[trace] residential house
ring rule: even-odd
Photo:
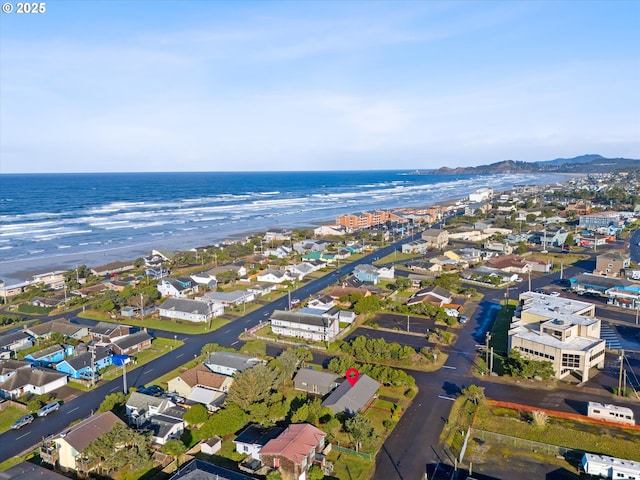
[[[170,399],[161,397],[157,397],[134,391],[129,397],[125,405],[125,411],[126,415],[129,419],[129,423],[139,427],[154,415],[164,412],[168,408],[176,405]]]
[[[65,337],[79,340],[88,336],[90,331],[86,325],[71,323],[69,320],[62,318],[34,325],[25,327],[26,332],[36,338],[43,339],[48,339],[54,333],[58,333]]]
[[[306,276],[317,270],[311,263],[307,262],[302,262],[302,263],[294,265],[287,266],[286,269],[290,277],[294,278],[300,281]]]
[[[508,345],[509,351],[517,348],[524,358],[540,361],[549,361],[553,366],[556,378],[561,379],[574,374],[583,382],[589,380],[591,368],[603,368],[605,357],[605,340],[600,338],[601,321],[595,317],[595,305],[584,302],[532,292],[525,292],[519,295],[520,305],[512,319],[508,334]]]
[[[276,241],[288,241],[291,239],[292,231],[288,229],[280,228],[272,228],[267,231],[263,237],[263,241],[267,242]]]
[[[465,206],[464,211],[464,215],[471,216],[482,213],[485,213],[491,210],[492,208],[491,204],[483,202],[473,202]]]
[[[156,249],[152,250],[151,255],[155,256],[159,256],[164,262],[171,262],[175,256],[175,252],[168,250],[154,250]]]
[[[366,288],[362,288],[347,286],[339,286],[331,289],[327,294],[332,297],[334,301],[344,297],[348,297],[355,293],[359,294],[365,297],[371,295],[371,291]]]
[[[261,425],[251,424],[242,431],[233,441],[236,446],[236,452],[242,455],[246,455],[256,460],[260,460],[260,450],[271,440],[276,438],[283,433],[284,429],[279,427],[265,427]]]
[[[189,398],[192,392],[195,387],[201,387],[226,393],[233,382],[233,377],[228,375],[213,372],[203,364],[199,364],[194,367],[183,372],[176,377],[168,381],[168,391],[175,392],[181,396]]]
[[[15,353],[15,352],[32,347],[33,345],[32,337],[24,331],[14,331],[16,332],[11,332],[0,335],[0,351],[5,350]]]
[[[101,283],[101,284],[96,285],[88,287],[72,290],[71,293],[72,295],[79,296],[82,298],[86,298],[93,294],[97,294],[105,290],[107,290],[107,286]]]
[[[104,434],[112,430],[116,424],[126,425],[113,413],[110,411],[96,414],[70,427],[55,437],[47,444],[41,447],[40,456],[45,463],[57,464],[62,471],[79,471],[86,472],[91,468],[95,468],[99,465],[86,462],[83,452],[88,445]]]
[[[30,302],[34,306],[46,308],[56,308],[61,305],[65,303],[66,299],[64,294],[60,295],[57,295],[46,297],[37,296],[31,299]]]
[[[169,480],[255,480],[255,477],[246,475],[196,458],[192,460],[187,464],[182,466],[171,476]]]
[[[4,382],[0,383],[0,396],[6,399],[16,400],[26,394],[42,395],[47,394],[67,384],[67,376],[48,369],[36,368],[17,368]]]
[[[469,202],[482,202],[490,200],[493,198],[493,188],[480,188],[475,191],[469,195]]]
[[[246,291],[252,294],[256,297],[264,296],[276,290],[276,286],[270,283],[258,283],[260,284],[255,284],[248,287]]]
[[[308,368],[301,368],[296,374],[293,379],[295,389],[324,396],[336,388],[341,382],[337,381],[341,378],[333,373],[316,370]]]
[[[19,369],[31,369],[32,367],[31,362],[13,359],[0,359],[0,384],[3,383],[16,373]]]
[[[306,239],[293,244],[293,248],[297,253],[302,254],[309,252],[324,252],[331,244],[331,242],[325,240],[319,239]]]
[[[447,230],[441,229],[428,229],[423,232],[421,236],[423,240],[427,243],[427,248],[433,248],[440,249],[446,247],[448,244],[449,234]]]
[[[442,272],[442,266],[441,264],[425,261],[414,261],[416,262],[411,262],[406,265],[410,270],[428,275],[434,276]]]
[[[359,280],[364,283],[369,283],[375,285],[379,284],[380,276],[378,268],[372,265],[368,264],[360,264],[355,267],[353,271],[353,275]]]
[[[629,309],[636,311],[640,311],[640,286],[636,285],[618,288],[614,287],[606,290],[605,293],[608,298],[607,304]]]
[[[103,347],[98,347],[91,351],[85,352],[64,360],[56,365],[56,370],[65,374],[74,379],[90,379],[94,373],[112,364],[112,355],[108,349]]]
[[[120,355],[133,355],[151,346],[152,338],[145,330],[141,330],[115,340],[110,345],[114,353]]]
[[[184,407],[177,406],[166,408],[162,413],[156,414],[150,417],[147,421],[142,424],[140,428],[151,433],[152,442],[158,445],[165,445],[169,440],[181,438],[188,423],[184,419],[184,415],[187,411]]]
[[[177,298],[185,298],[198,292],[198,288],[197,283],[188,277],[182,277],[180,278],[164,278],[159,281],[157,285],[158,290],[162,296],[167,296]]]
[[[402,244],[401,248],[401,252],[407,254],[426,254],[429,250],[433,248],[430,242],[420,239],[418,239]]]
[[[221,374],[223,375],[232,376],[236,373],[242,372],[258,364],[264,363],[263,361],[257,358],[237,353],[220,351],[210,353],[204,363],[212,372]]]
[[[380,279],[394,280],[395,276],[395,270],[394,266],[386,267],[387,266],[382,266],[378,268],[378,275]]]
[[[151,254],[143,257],[145,267],[148,267],[152,269],[161,269],[165,260],[161,255],[157,254]]]
[[[274,334],[288,337],[301,338],[315,342],[327,342],[332,341],[339,332],[339,323],[336,319],[290,311],[275,310],[270,317],[271,329]]]
[[[522,260],[531,267],[531,272],[550,273],[552,268],[553,264],[549,263],[549,261],[545,259],[538,259],[531,257]]]
[[[159,306],[159,315],[166,318],[190,321],[191,322],[206,322],[215,317],[224,314],[224,306],[221,304],[214,304],[204,301],[186,299],[172,298],[170,297]]]
[[[32,276],[34,284],[44,284],[48,288],[56,290],[64,288],[65,284],[65,279],[64,275],[65,271],[59,270],[61,271],[55,271],[38,274]]]
[[[312,251],[303,254],[301,259],[305,262],[313,263],[317,263],[319,265],[323,265],[319,268],[323,268],[329,264],[332,264],[335,260],[335,255],[323,252]]]
[[[215,290],[217,287],[217,281],[216,277],[205,272],[204,273],[196,274],[190,276],[191,279],[195,284],[203,286],[207,290]]]
[[[69,480],[65,476],[26,460],[16,465],[1,472],[0,473],[0,480]]]
[[[257,275],[256,279],[260,282],[263,282],[279,284],[284,282],[289,281],[294,279],[294,277],[290,276],[289,272],[282,270],[277,270],[269,269]]]
[[[283,245],[273,249],[264,250],[263,255],[267,257],[275,257],[279,259],[288,258],[292,252],[292,248],[284,245]]]
[[[75,348],[71,345],[64,347],[60,345],[52,345],[50,346],[38,351],[30,353],[25,356],[25,360],[29,361],[35,366],[50,368],[61,361],[67,356],[72,356]]]
[[[489,259],[486,264],[490,267],[493,267],[508,273],[514,273],[523,274],[531,272],[531,265],[525,262],[521,257],[514,255],[504,255]]]
[[[215,267],[205,272],[205,273],[213,276],[221,282],[220,277],[232,276],[236,278],[240,278],[247,275],[247,271],[245,265],[231,264]]]
[[[314,236],[343,236],[347,233],[345,227],[341,225],[324,225],[314,229]]]
[[[593,272],[594,275],[601,275],[609,277],[618,277],[623,275],[624,270],[630,267],[631,259],[629,255],[627,254],[616,252],[608,252],[597,255],[596,260],[596,266]]]
[[[228,306],[241,305],[252,301],[256,298],[254,294],[244,290],[235,290],[237,291],[219,292],[209,292],[203,295],[203,299],[210,303],[223,305],[224,306]]]
[[[411,305],[426,302],[438,307],[442,307],[446,304],[450,304],[452,301],[452,294],[447,290],[438,286],[423,288],[411,296],[407,302],[407,305]]]
[[[129,335],[131,328],[130,326],[105,322],[99,322],[90,328],[89,331],[92,341],[98,344],[106,345],[119,338]]]
[[[132,270],[135,268],[133,263],[129,261],[116,261],[103,265],[91,268],[91,273],[97,276],[103,277],[110,274],[115,273],[120,273]]]
[[[191,405],[198,403],[204,405],[208,411],[213,412],[219,409],[223,405],[226,398],[226,393],[200,386],[195,386],[187,398],[187,403]]]
[[[264,465],[280,470],[283,478],[301,480],[306,480],[310,467],[319,459],[320,466],[324,468],[324,458],[321,454],[325,446],[325,432],[309,424],[291,424],[279,436],[269,441],[260,451],[260,457]]]
[[[328,310],[334,306],[335,304],[333,297],[325,294],[312,299],[307,302],[307,306],[310,308],[317,309],[324,311]]]
[[[484,249],[497,252],[500,252],[506,255],[510,255],[513,251],[513,247],[507,243],[495,241],[487,241],[483,246]]]
[[[361,374],[353,386],[347,381],[343,382],[322,402],[322,406],[329,408],[335,414],[342,412],[352,415],[364,410],[375,400],[376,394],[381,385],[366,374]]]

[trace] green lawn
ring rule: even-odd
[[[345,480],[366,480],[371,478],[376,463],[372,460],[368,460],[359,456],[340,453],[333,451],[328,456],[328,460],[334,464],[334,470],[332,475],[326,478]]]
[[[229,321],[219,318],[212,319],[209,327],[209,323],[198,323],[157,319],[148,317],[143,320],[127,318],[120,318],[112,319],[109,315],[95,311],[78,313],[78,317],[101,321],[120,323],[133,326],[144,327],[161,330],[178,333],[191,334],[204,334],[216,330],[229,323]]]
[[[29,412],[23,411],[15,407],[8,407],[1,412],[0,413],[0,433],[9,430],[12,424],[19,418]]]

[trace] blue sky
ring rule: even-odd
[[[0,14],[0,172],[323,170],[348,169],[417,169],[484,164],[507,159],[531,161],[596,153],[606,156],[640,157],[640,1],[507,1],[503,2],[371,1],[55,1],[48,0],[45,14]]]

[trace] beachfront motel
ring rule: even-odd
[[[595,304],[532,292],[524,292],[519,297],[520,302],[512,319],[508,334],[508,349],[519,348],[523,358],[539,361],[551,361],[557,379],[562,379],[572,375],[577,376],[582,383],[589,379],[591,368],[604,368],[605,352],[605,340],[600,338],[601,321],[595,317]]]

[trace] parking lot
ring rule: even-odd
[[[364,336],[370,339],[383,339],[389,343],[397,343],[404,345],[411,346],[418,351],[423,347],[432,347],[435,345],[427,341],[426,336],[410,335],[400,332],[392,332],[367,328],[358,328],[344,339],[348,341],[359,336]]]
[[[433,319],[429,318],[411,316],[385,313],[386,314],[378,314],[371,320],[367,322],[367,325],[372,326],[376,325],[381,328],[390,329],[413,333],[424,334],[437,328]]]

